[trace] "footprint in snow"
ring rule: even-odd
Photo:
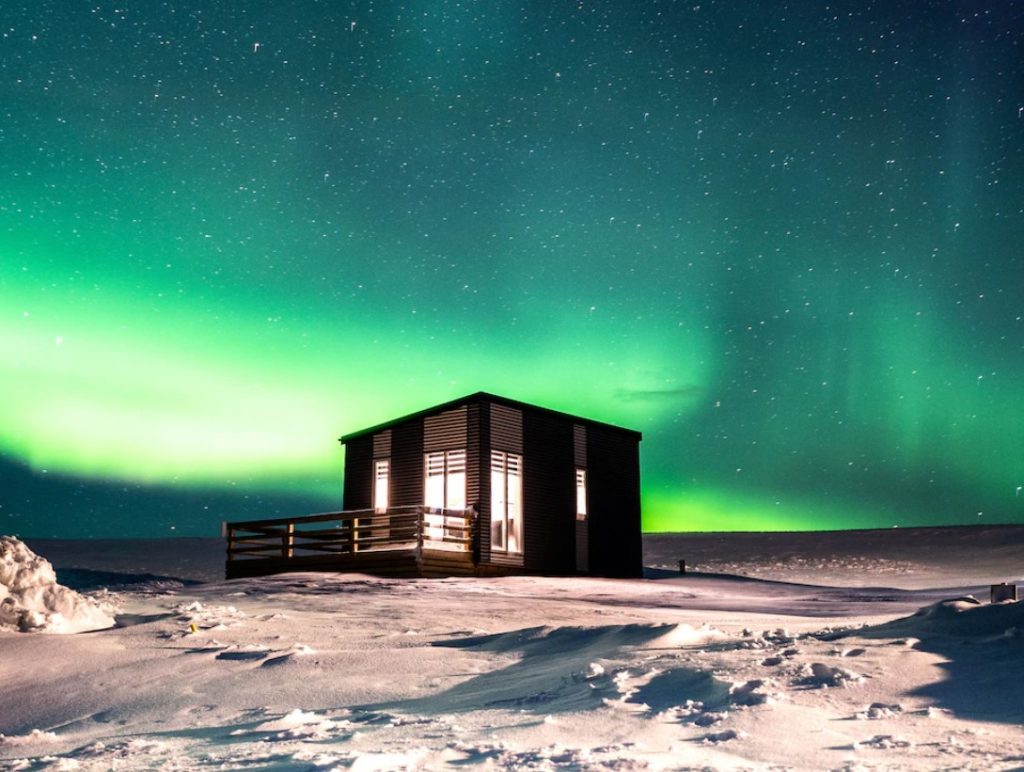
[[[893,718],[904,712],[901,704],[886,704],[877,702],[872,704],[864,711],[856,713],[854,717],[859,720],[875,720]]]
[[[707,712],[699,715],[693,719],[692,723],[698,726],[706,728],[720,722],[726,718],[728,714],[725,712]]]
[[[850,749],[855,750],[863,748],[871,748],[883,750],[898,749],[904,749],[913,747],[913,742],[910,740],[890,735],[876,735],[870,739],[865,741],[851,743]]]
[[[705,744],[716,744],[733,740],[746,738],[747,734],[734,729],[727,729],[720,732],[710,733],[701,738]]]
[[[688,723],[705,728],[720,722],[728,716],[728,712],[724,711],[720,712],[707,709],[703,701],[687,700],[684,704],[672,707],[665,711],[666,716],[684,723]]]
[[[798,683],[810,688],[847,687],[852,684],[863,680],[863,676],[841,667],[835,667],[822,663],[815,662],[804,667],[804,676]]]

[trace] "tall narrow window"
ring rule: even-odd
[[[580,521],[586,521],[588,517],[587,498],[587,474],[585,469],[581,468],[576,468],[576,519]]]
[[[445,508],[461,510],[466,508],[466,454],[464,450],[446,451],[446,491]]]
[[[389,506],[389,489],[390,463],[387,459],[374,461],[374,474],[373,507],[376,512],[381,513],[386,512]]]
[[[491,546],[492,550],[522,553],[522,533],[522,456],[492,450],[491,457]]]
[[[465,450],[452,450],[425,454],[425,479],[424,502],[427,507],[441,509],[466,509],[466,457]]]
[[[443,508],[445,500],[445,453],[429,453],[426,458],[425,505],[432,508]]]

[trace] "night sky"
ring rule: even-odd
[[[1024,521],[1024,1],[665,2],[649,1],[175,2],[26,2],[3,5],[0,38],[0,532],[26,536],[213,535],[222,520],[338,509],[343,458],[338,435],[481,389],[641,430],[645,528],[651,531],[805,529]]]

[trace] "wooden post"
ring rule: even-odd
[[[235,545],[234,540],[234,536],[235,532],[234,527],[230,524],[225,522],[223,526],[227,543],[227,561],[230,562],[233,560],[233,553]]]
[[[289,522],[285,527],[285,529],[282,534],[282,558],[289,559],[293,557],[294,533],[294,522]]]
[[[355,546],[354,517],[349,517],[347,521],[348,527],[346,543],[347,541],[347,550],[348,554],[353,554],[355,551]],[[340,522],[345,523],[344,519]]]
[[[417,553],[422,556],[424,540],[425,520],[425,512],[424,508],[419,508],[417,519]]]

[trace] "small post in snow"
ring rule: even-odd
[[[998,603],[1008,601],[1018,601],[1016,584],[1010,584],[1003,582],[1003,583],[991,585],[990,603]]]

